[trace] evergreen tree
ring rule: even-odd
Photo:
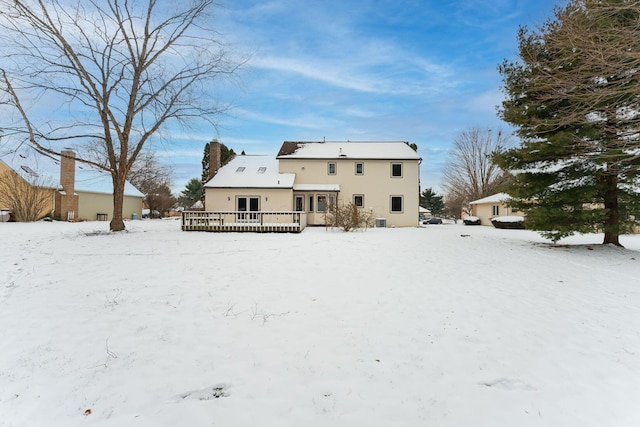
[[[421,193],[420,198],[420,205],[431,211],[432,215],[441,215],[444,209],[444,204],[442,196],[436,194],[431,188],[427,188]]]
[[[204,200],[204,191],[202,181],[196,178],[192,178],[185,186],[185,189],[183,189],[178,200],[178,203],[187,209],[191,207],[198,201]]]
[[[512,206],[526,213],[528,227],[555,241],[578,232],[604,232],[604,242],[619,245],[619,235],[630,230],[639,219],[640,119],[639,78],[640,72],[640,11],[637,3],[620,0],[571,0],[565,7],[556,9],[555,17],[534,32],[523,27],[518,34],[520,62],[505,62],[499,67],[507,97],[500,112],[503,119],[516,126],[522,142],[520,147],[504,151],[494,158],[502,168],[516,172],[515,180],[506,190],[513,198]]]
[[[204,185],[209,179],[209,174],[210,152],[210,144],[206,142],[204,149],[202,163],[201,161],[202,166],[202,170],[201,181]]]
[[[234,158],[236,154],[232,148],[228,148],[225,144],[221,144],[221,166],[225,165]]]
[[[210,144],[206,143],[204,149],[202,163],[202,175],[201,180],[203,184],[209,180],[210,162]],[[236,154],[233,149],[228,148],[225,144],[220,144],[220,154],[221,166],[223,166],[233,159]]]

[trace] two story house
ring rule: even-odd
[[[332,205],[350,203],[368,211],[378,226],[401,227],[417,225],[419,206],[419,175],[420,157],[406,142],[293,142],[285,141],[275,158],[264,156],[238,156],[222,168],[205,184],[205,211],[270,212],[288,211],[305,213],[307,225],[324,225],[327,208]],[[211,159],[216,158],[216,142],[211,145]],[[218,169],[213,165],[212,171]]]

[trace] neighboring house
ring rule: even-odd
[[[431,218],[431,211],[428,209],[421,206],[419,206],[419,217],[422,218]]]
[[[507,207],[506,203],[511,197],[505,193],[498,193],[478,200],[470,202],[471,210],[471,215],[480,218],[482,225],[492,226],[491,219],[501,216],[523,216],[523,213]]]
[[[265,156],[237,156],[222,168],[210,167],[218,173],[205,184],[205,211],[273,212],[282,211],[305,212],[308,225],[324,225],[327,208],[333,204],[352,203],[370,214],[378,226],[416,226],[419,213],[419,173],[420,157],[406,142],[284,142],[276,158]],[[210,161],[215,163],[215,148],[212,143]]]
[[[60,220],[111,220],[113,209],[113,187],[110,173],[106,172],[76,161],[74,151],[63,151],[64,157],[52,156],[31,148],[23,148],[0,157],[0,174],[11,170],[16,173],[29,183],[37,183],[43,190],[51,193],[51,204],[41,216],[49,215]],[[127,181],[125,186],[123,216],[141,218],[143,194]]]

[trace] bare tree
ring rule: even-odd
[[[362,208],[352,203],[347,203],[338,205],[334,204],[329,205],[325,214],[325,222],[327,226],[340,228],[346,232],[360,228],[366,228],[372,226],[372,217],[371,213],[366,211]]]
[[[215,126],[214,119],[227,108],[213,101],[215,97],[207,92],[220,77],[233,75],[242,63],[228,58],[210,25],[209,10],[214,6],[214,0],[199,0],[158,4],[158,0],[134,2],[123,0],[33,0],[0,0],[0,54],[2,62],[0,90],[6,94],[2,102],[11,104],[22,120],[6,130],[5,134],[14,137],[21,135],[32,145],[49,154],[59,155],[62,147],[74,146],[78,160],[109,171],[112,177],[114,196],[114,210],[110,229],[117,232],[124,229],[122,208],[125,182],[144,146],[162,127],[173,121],[184,124],[191,119],[202,119]],[[36,113],[36,104],[43,99],[64,107],[65,112],[42,117]],[[84,148],[96,140],[100,141],[106,158],[96,162]]]
[[[171,194],[171,174],[172,172],[170,167],[159,163],[154,152],[150,151],[146,151],[140,154],[128,174],[129,180],[133,185],[145,195],[145,201],[153,216],[154,210],[161,214],[168,211],[175,205],[176,201],[175,197]]]
[[[53,194],[52,185],[36,175],[35,174],[31,180],[27,181],[11,170],[0,175],[0,206],[4,208],[9,208],[18,222],[29,222],[36,221],[51,213],[53,202]]]
[[[502,150],[508,143],[508,138],[501,131],[493,132],[489,129],[485,130],[474,127],[464,131],[455,139],[447,162],[443,171],[443,186],[447,200],[456,202],[462,205],[498,192],[500,187],[509,179],[508,175],[493,162],[493,154]]]
[[[146,194],[145,188],[156,185],[162,185],[171,186],[171,180],[172,170],[170,166],[162,164],[157,160],[156,154],[152,151],[145,151],[139,155],[129,172],[128,179],[137,189]]]
[[[444,209],[445,215],[452,217],[457,220],[457,219],[461,218],[463,214],[471,215],[470,205],[461,198],[460,197],[446,196],[444,199]]]

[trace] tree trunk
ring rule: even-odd
[[[113,215],[112,219],[110,223],[110,230],[115,232],[116,231],[125,231],[125,225],[123,219],[123,212],[124,190],[124,179],[121,179],[120,174],[112,174],[113,188]]]
[[[613,244],[617,246],[622,246],[619,242],[619,232],[620,228],[619,221],[618,198],[617,193],[617,183],[618,185],[617,175],[613,174],[605,176],[606,186],[604,200],[604,206],[607,213],[607,218],[605,222],[605,231],[603,244]]]

